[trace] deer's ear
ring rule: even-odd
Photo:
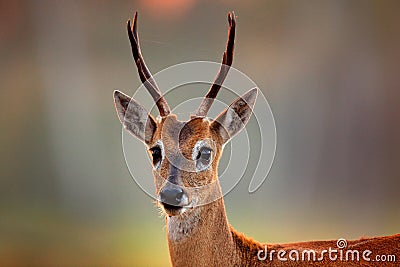
[[[157,124],[154,118],[147,112],[145,108],[133,99],[119,91],[115,90],[114,93],[114,100],[116,109],[119,119],[126,130],[136,137],[140,140],[148,144],[150,143],[156,130]]]
[[[220,135],[224,144],[244,128],[251,116],[258,92],[258,88],[253,88],[240,97],[235,100],[212,122],[211,127],[214,130]]]

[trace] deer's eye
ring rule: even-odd
[[[201,148],[198,154],[196,159],[199,160],[205,161],[209,161],[211,158],[211,149],[206,147],[202,147],[204,148]]]
[[[207,169],[210,165],[212,156],[212,149],[207,147],[202,147],[198,152],[197,156],[196,157],[196,168],[199,172],[200,171]]]
[[[162,151],[160,147],[159,146],[155,146],[155,147],[150,148],[150,151],[152,155],[152,159],[154,167],[157,168],[160,164],[162,160]]]

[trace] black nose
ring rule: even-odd
[[[185,194],[183,189],[182,188],[178,186],[174,186],[174,187],[169,186],[163,188],[160,193],[160,200],[165,206],[165,204],[173,206],[180,206],[182,205],[182,201]]]

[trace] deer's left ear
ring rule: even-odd
[[[258,88],[253,88],[247,92],[242,96],[233,101],[228,108],[227,108],[212,122],[211,127],[214,130],[222,137],[223,143],[225,143],[238,133],[244,128],[251,116],[252,112],[257,96],[258,92]]]
[[[133,99],[119,91],[115,90],[114,93],[114,101],[118,116],[125,129],[140,140],[146,144],[150,143],[156,130],[157,124],[154,118],[149,114],[145,108]]]

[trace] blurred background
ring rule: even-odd
[[[138,9],[142,51],[149,67],[154,73],[174,64],[196,60],[220,61],[226,40],[227,12],[233,10],[237,16],[237,36],[234,67],[243,71],[257,83],[267,98],[275,116],[278,137],[276,158],[267,180],[255,194],[247,193],[250,175],[244,177],[236,188],[225,197],[229,221],[237,229],[263,242],[289,242],[321,239],[356,238],[363,236],[388,235],[400,232],[400,108],[400,18],[398,14],[400,3],[396,1],[229,1],[162,0],[121,1],[0,1],[0,255],[1,266],[169,266],[169,261],[164,222],[153,202],[133,181],[126,167],[121,147],[121,127],[114,109],[112,93],[116,88],[132,95],[140,84],[132,58],[125,26],[126,21]],[[145,146],[137,153],[139,157],[146,157]],[[150,163],[147,167],[148,179],[152,179]],[[250,122],[249,130],[256,125]]]

